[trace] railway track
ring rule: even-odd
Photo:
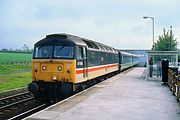
[[[11,96],[5,97],[0,99],[0,110],[10,107],[16,104],[23,103],[21,102],[27,101],[34,98],[33,97],[27,90],[26,92],[17,94]]]
[[[29,93],[31,92],[26,91],[25,92],[16,94],[2,98],[0,98],[0,119],[3,120],[13,118],[15,116],[19,115],[32,109],[36,109],[35,108],[40,106],[41,104],[42,106],[42,103],[38,103],[34,98],[32,94]]]
[[[0,92],[0,99],[3,98],[14,95],[20,93],[26,92],[27,90],[27,88],[25,87],[23,88],[15,89],[3,92]]]

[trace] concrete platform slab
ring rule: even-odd
[[[87,90],[81,94],[72,97],[65,101],[63,101],[44,110],[27,118],[26,120],[48,119],[51,120],[180,120],[180,106],[177,102],[175,98],[167,86],[162,86],[160,81],[144,81],[145,77],[143,74],[145,68],[135,68],[126,74],[120,74],[113,77],[97,85],[92,88]]]

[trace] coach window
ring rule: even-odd
[[[82,47],[78,47],[77,50],[77,59],[83,59],[83,48]]]

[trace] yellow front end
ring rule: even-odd
[[[33,81],[37,81],[52,82],[68,82],[75,83],[76,81],[76,60],[59,60],[41,59],[34,59],[32,62],[32,77]]]

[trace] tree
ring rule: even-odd
[[[163,35],[159,36],[157,41],[158,42],[154,44],[152,50],[161,51],[176,51],[177,50],[177,46],[178,44],[177,39],[174,39],[174,35],[172,35],[172,31],[171,29],[170,34],[168,30],[167,33],[164,27],[163,31]]]
[[[28,47],[25,43],[23,47],[22,46],[23,51],[28,51]]]

